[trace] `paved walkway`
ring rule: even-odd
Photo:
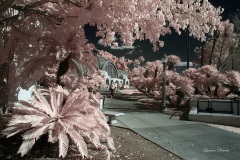
[[[136,132],[147,139],[159,145],[184,159],[189,160],[240,160],[240,134],[235,133],[216,128],[203,123],[198,122],[186,121],[179,120],[175,117],[169,119],[169,115],[163,114],[156,110],[151,110],[145,109],[142,103],[135,100],[129,95],[122,94],[117,92],[114,98],[106,98],[105,101],[104,110],[118,111],[126,114],[117,118],[118,121],[117,125],[128,128]],[[107,97],[109,95],[108,91],[102,91],[101,93]]]

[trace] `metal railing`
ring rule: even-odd
[[[240,98],[231,98],[227,99],[209,98],[206,98],[202,99],[198,99],[197,102],[197,113],[202,112],[207,112],[212,114],[213,113],[223,113],[234,114],[234,104],[236,104],[237,114],[235,115],[239,115],[240,107]],[[217,107],[213,107],[214,102],[215,103],[222,104],[226,103],[224,104],[229,104],[230,102],[230,106],[226,106],[226,107],[230,107],[231,108],[226,110],[228,111],[222,111],[217,109]],[[200,109],[200,105],[201,103],[205,103],[206,109],[204,110]]]

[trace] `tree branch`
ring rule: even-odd
[[[14,29],[18,32],[21,33],[26,36],[30,37],[31,35],[24,32],[17,28],[15,25],[11,24],[11,25],[13,28]]]
[[[23,13],[27,15],[36,14],[41,15],[54,20],[58,22],[58,23],[62,23],[61,22],[63,18],[60,18],[56,16],[52,15],[45,11],[35,10],[37,9],[28,8],[16,5],[13,5],[12,8],[23,12]]]
[[[7,18],[4,18],[4,19],[0,21],[0,26],[6,24],[8,24],[18,21],[19,15],[15,15]]]
[[[50,2],[51,3],[56,3],[59,1],[55,0],[40,0],[42,1],[38,1],[31,4],[25,6],[25,8],[33,8],[38,7]]]
[[[80,7],[84,7],[83,6],[81,2],[77,3],[72,1],[73,0],[69,0],[69,2],[77,7],[82,8]]]
[[[7,9],[11,7],[11,6],[14,2],[14,0],[4,0],[6,1],[0,0],[1,5],[0,6],[0,14],[4,13]]]

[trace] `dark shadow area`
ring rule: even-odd
[[[123,105],[119,105],[119,104],[115,107],[111,107],[109,106],[114,106],[114,104],[115,102],[110,103],[103,108],[107,109],[120,112],[129,113],[136,112],[143,113],[141,112],[153,113],[162,112],[162,105],[161,101],[157,101],[147,96],[142,93],[138,93],[126,94],[120,92],[116,92],[112,99],[115,100],[119,100],[119,101],[132,103],[134,103],[130,105],[126,105],[126,103],[123,103]],[[180,120],[188,120],[189,111],[190,111],[188,107],[184,107],[180,106],[178,107],[173,105],[167,104],[168,111],[163,114],[169,115],[170,120],[173,117],[179,117]],[[105,90],[100,92],[103,95],[107,98],[110,98],[110,92]]]

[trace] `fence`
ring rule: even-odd
[[[208,112],[212,114],[213,113],[225,113],[229,114],[240,115],[240,98],[223,99],[219,99],[213,98],[215,99],[210,98],[209,99],[205,99],[191,100],[190,105],[193,106],[197,106],[197,113],[202,112]]]

